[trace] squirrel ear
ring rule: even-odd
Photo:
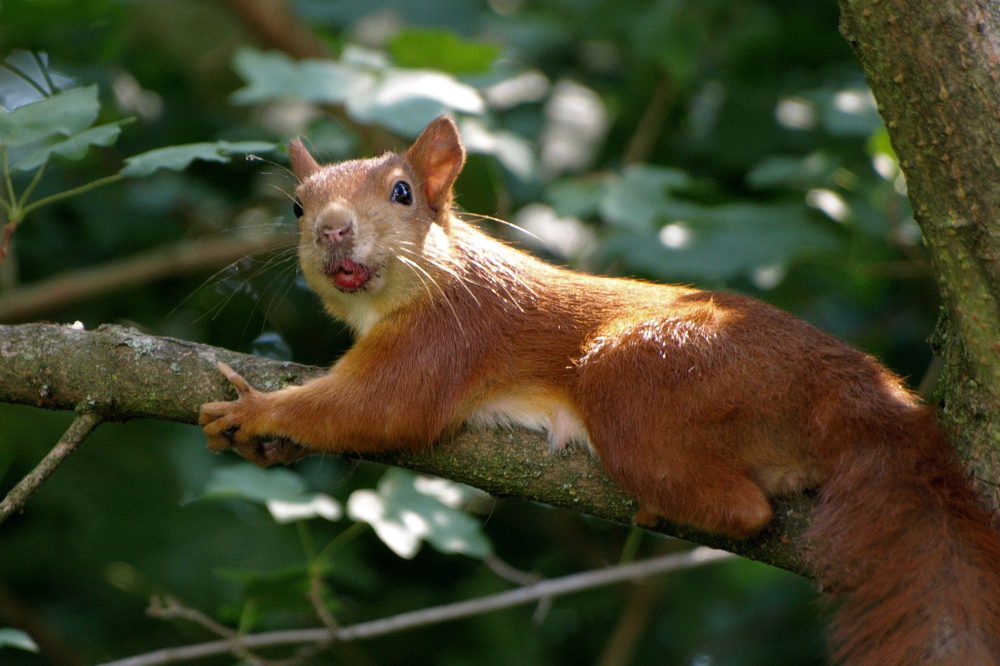
[[[465,153],[456,124],[449,116],[442,115],[428,125],[404,155],[421,179],[425,196],[432,210],[439,213],[450,205],[452,194],[451,187],[464,166]]]
[[[298,138],[294,138],[290,141],[288,152],[292,165],[293,171],[299,180],[302,181],[312,174],[319,170],[321,167],[311,155]]]

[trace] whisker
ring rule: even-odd
[[[289,252],[294,246],[290,243],[286,246],[280,245],[255,251],[232,262],[218,270],[206,279],[171,309],[167,316],[174,314],[181,307],[193,298],[196,293],[209,286],[217,284],[221,281],[222,276],[240,271],[240,265],[248,262],[255,262],[259,257],[269,255],[263,266],[265,268],[278,257]]]
[[[453,277],[456,282],[464,289],[478,306],[482,305],[476,296],[466,283],[470,281],[456,270],[438,261],[431,257],[424,255],[424,259],[428,261],[430,264]],[[401,248],[399,252],[406,252],[413,256],[417,256],[408,249]]]
[[[283,272],[287,271],[287,264],[296,265],[296,253],[289,247],[269,256],[262,262],[257,262],[256,257],[259,253],[242,258],[217,272],[187,297],[177,307],[188,301],[195,293],[209,286],[216,286],[239,275],[241,278],[237,287],[229,289],[229,292],[221,302],[217,303],[194,321],[198,321],[209,315],[212,320],[216,319],[238,293],[250,287],[251,282],[266,271],[275,268],[280,268]],[[253,265],[247,266],[248,261]]]
[[[491,262],[485,263],[475,256],[467,255],[466,260],[471,264],[481,269],[484,275],[489,278],[489,283],[501,289],[506,295],[506,300],[510,302],[522,312],[525,312],[519,301],[511,290],[511,284],[504,280],[498,278],[502,273],[510,276],[512,282],[520,286],[537,298],[537,293],[532,289],[510,268],[499,262]],[[499,295],[494,288],[493,292]]]
[[[518,225],[503,219],[483,214],[464,212],[466,211],[455,211],[456,216],[464,221],[487,220],[498,223],[525,234],[541,242],[545,242],[532,232]]]
[[[414,273],[424,284],[427,289],[426,283],[420,275],[422,272],[427,278],[440,292],[443,299],[451,311],[458,327],[467,345],[469,344],[465,331],[460,318],[457,312],[441,286],[437,282],[428,272],[416,263],[406,257],[397,254],[396,257],[400,262],[414,269]]]

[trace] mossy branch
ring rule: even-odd
[[[218,360],[228,364],[260,390],[273,391],[288,383],[300,383],[324,373],[324,369],[241,354],[206,345],[150,335],[117,326],[105,326],[93,331],[81,331],[66,326],[30,324],[0,327],[0,401],[53,409],[73,409],[82,404],[97,407],[105,420],[123,421],[135,418],[150,418],[194,424],[201,403],[235,398],[231,387],[215,367]],[[598,462],[583,450],[550,453],[542,436],[525,430],[462,431],[427,452],[368,456],[369,460],[406,467],[473,485],[494,495],[522,497],[628,524],[635,509],[633,501],[607,474]],[[808,497],[799,496],[782,500],[776,507],[776,522],[756,538],[745,541],[732,540],[674,525],[660,525],[658,531],[760,560],[799,573],[807,573],[794,545],[807,524],[812,504]]]

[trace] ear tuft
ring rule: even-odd
[[[293,172],[301,182],[320,169],[321,167],[311,155],[298,138],[293,138],[289,144],[288,152],[292,165]]]
[[[465,153],[456,124],[452,118],[443,114],[429,124],[406,153],[405,157],[421,179],[425,196],[432,209],[439,214],[450,206],[452,195],[452,187],[464,164]]]

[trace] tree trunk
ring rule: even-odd
[[[942,404],[942,420],[963,463],[967,466],[994,510],[1000,508],[1000,288],[1000,82],[1000,3],[989,0],[840,0],[842,33],[857,53],[882,115],[907,182],[908,192],[938,279],[943,301],[942,315],[933,341],[946,362],[938,394]]]

